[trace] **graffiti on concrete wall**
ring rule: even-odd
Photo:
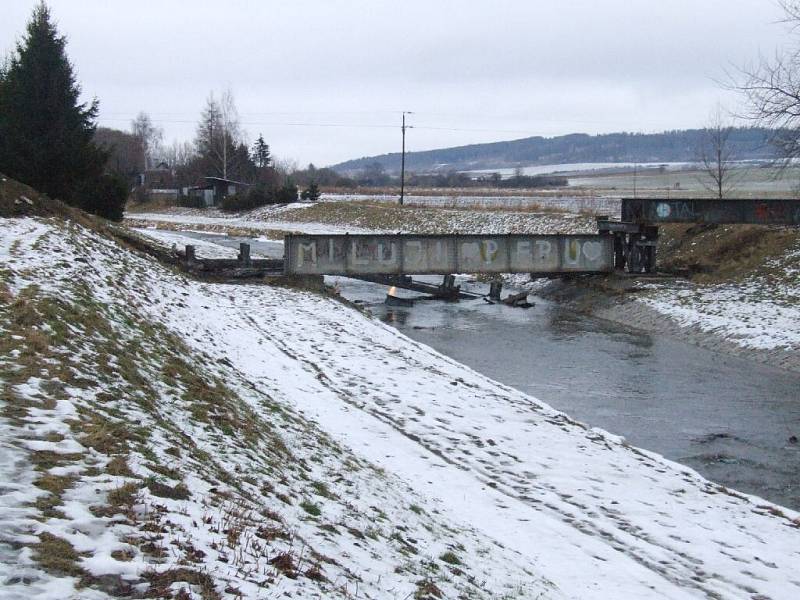
[[[612,240],[609,236],[591,235],[489,235],[438,235],[292,235],[285,238],[287,272],[302,274],[410,274],[489,273],[519,272],[524,273],[588,272],[605,272],[613,269],[613,253]]]

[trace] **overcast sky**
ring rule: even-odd
[[[261,132],[277,156],[320,166],[352,158],[400,150],[400,111],[412,110],[406,148],[417,150],[538,135],[551,136],[574,132],[653,131],[702,126],[717,102],[733,108],[737,99],[716,84],[732,66],[740,66],[791,43],[776,0],[368,0],[207,1],[203,0],[49,0],[60,31],[68,36],[68,51],[86,95],[100,98],[100,124],[125,129],[138,111],[144,110],[164,129],[165,141],[192,139],[199,114],[209,93],[232,89],[244,128],[251,140]],[[22,32],[35,0],[1,0],[0,49],[8,51]]]

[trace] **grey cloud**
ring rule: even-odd
[[[136,112],[146,109],[164,127],[167,139],[193,137],[194,123],[210,90],[233,89],[245,129],[253,135],[263,132],[277,154],[321,164],[398,149],[398,130],[374,127],[398,122],[398,110],[416,110],[413,120],[420,127],[409,135],[409,147],[417,149],[521,137],[526,133],[553,135],[575,131],[654,130],[701,125],[716,100],[733,105],[737,100],[714,84],[727,68],[789,43],[777,4],[769,0],[602,0],[391,1],[295,0],[291,2],[151,1],[50,0],[51,7],[69,41],[68,49],[86,94],[100,97],[102,123],[124,128]],[[0,28],[0,47],[8,48],[21,32],[35,1],[7,2]],[[287,123],[347,124],[347,128],[309,127]]]

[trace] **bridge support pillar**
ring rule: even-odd
[[[239,252],[238,259],[242,266],[248,267],[251,266],[250,247],[250,243],[240,243],[240,248]]]
[[[492,281],[490,284],[489,299],[497,301],[500,301],[501,297],[502,285],[502,281]]]
[[[455,286],[455,275],[449,274],[444,276],[442,284],[439,287],[438,297],[449,300],[458,300],[460,296],[460,286]]]
[[[615,270],[620,271],[624,271],[626,266],[627,253],[626,251],[627,235],[622,232],[615,232],[613,236],[614,264]]]
[[[625,254],[629,273],[654,273],[656,270],[656,250],[658,235],[658,227],[642,225],[638,233],[629,233]]]

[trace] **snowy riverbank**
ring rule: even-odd
[[[18,321],[3,319],[4,337],[16,345],[2,357],[8,377],[4,383],[25,410],[3,423],[4,437],[17,454],[0,463],[6,481],[33,450],[63,453],[65,462],[45,472],[54,477],[70,477],[52,516],[43,520],[17,507],[44,494],[42,487],[17,489],[15,505],[4,491],[1,518],[16,525],[5,534],[4,573],[27,573],[8,589],[20,595],[56,589],[52,576],[41,573],[34,543],[51,535],[70,543],[77,553],[76,566],[96,578],[111,574],[137,583],[145,572],[173,573],[185,559],[212,578],[220,595],[253,597],[300,589],[303,596],[333,593],[338,585],[371,597],[404,597],[429,584],[452,596],[574,598],[796,597],[800,586],[792,568],[800,560],[798,514],[706,481],[686,467],[630,446],[616,436],[583,426],[533,398],[496,383],[329,298],[259,285],[239,286],[194,283],[82,229],[29,219],[5,220],[0,240],[6,295],[57,319],[21,328]],[[91,428],[68,423],[101,413],[111,424],[135,422],[146,428],[127,450],[127,475],[109,469],[112,457],[92,443]],[[25,357],[47,336],[51,369],[66,359],[74,370],[64,388],[49,383],[58,372],[26,374]],[[223,402],[213,418],[200,409],[207,394],[191,377],[206,373]],[[131,499],[123,512],[92,510],[127,484]],[[115,380],[132,369],[129,379],[147,381],[152,403]],[[314,575],[287,579],[279,567],[284,555]],[[85,311],[93,311],[69,325],[69,335],[60,334],[61,311]],[[155,547],[176,548],[156,560],[143,549],[156,525]],[[240,517],[235,540],[223,534],[233,506]],[[248,437],[247,418],[263,423],[268,438]],[[278,527],[265,539],[264,526]],[[60,586],[76,578],[62,575]]]

